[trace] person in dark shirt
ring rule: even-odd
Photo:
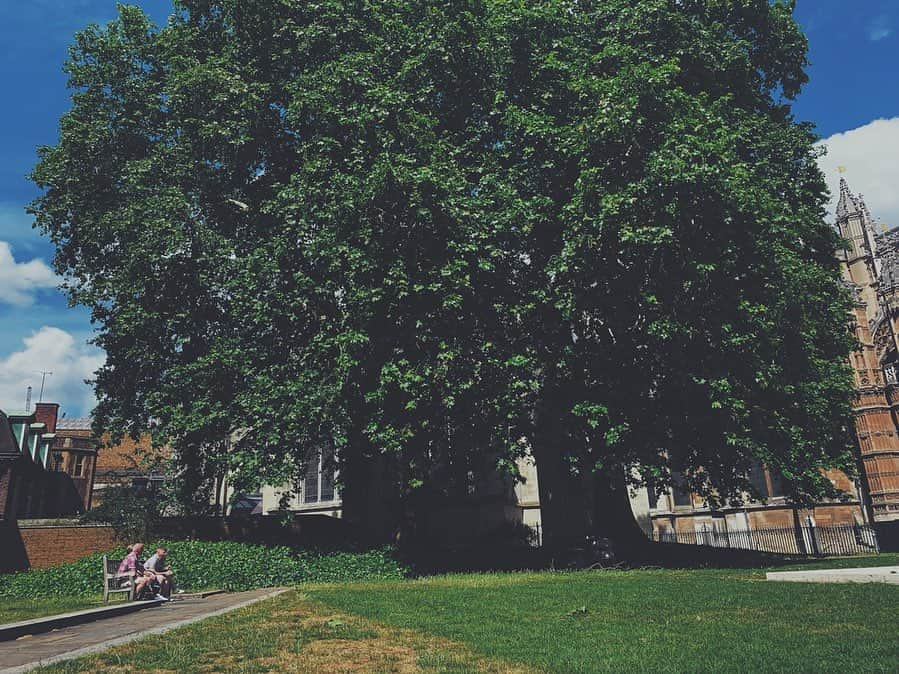
[[[155,581],[159,584],[160,590],[159,594],[166,599],[170,598],[171,594],[174,589],[173,573],[166,563],[167,549],[163,547],[159,547],[151,557],[144,563],[144,567],[147,573],[152,575]]]

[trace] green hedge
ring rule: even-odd
[[[298,552],[286,547],[270,547],[233,542],[174,541],[158,543],[168,548],[168,558],[179,587],[188,591],[212,588],[240,591],[263,587],[313,582],[403,578],[408,572],[392,555],[391,549],[382,549],[355,553],[349,552],[315,553],[304,551]],[[0,577],[0,597],[28,598],[95,595],[102,592],[101,553],[87,556],[77,561],[48,569],[26,571]],[[120,559],[126,552],[121,546],[105,554]],[[154,545],[145,547],[145,556],[151,555]]]

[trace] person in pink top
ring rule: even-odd
[[[127,578],[133,578],[135,585],[135,597],[140,597],[144,589],[151,581],[152,577],[145,574],[143,566],[139,560],[139,556],[143,549],[143,543],[136,543],[128,547],[128,553],[119,565],[116,575],[120,582]]]

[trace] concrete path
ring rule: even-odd
[[[107,618],[119,616],[158,606],[164,602],[155,600],[119,602],[97,608],[46,616],[13,623],[9,623],[0,625],[0,642],[10,641],[26,635],[32,635]]]
[[[773,581],[808,582],[825,583],[878,583],[899,584],[899,566],[835,569],[782,572],[766,572],[766,580]]]
[[[197,597],[173,602],[127,615],[108,618],[85,624],[67,627],[47,633],[21,637],[17,640],[0,643],[0,674],[19,674],[39,666],[94,653],[150,635],[159,633],[240,608],[285,592],[288,588],[266,589],[247,592],[216,595],[204,598]]]

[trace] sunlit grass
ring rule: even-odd
[[[32,599],[15,599],[3,597],[0,600],[0,624],[12,623],[47,616],[100,607],[104,605],[100,598],[80,597],[67,597]]]

